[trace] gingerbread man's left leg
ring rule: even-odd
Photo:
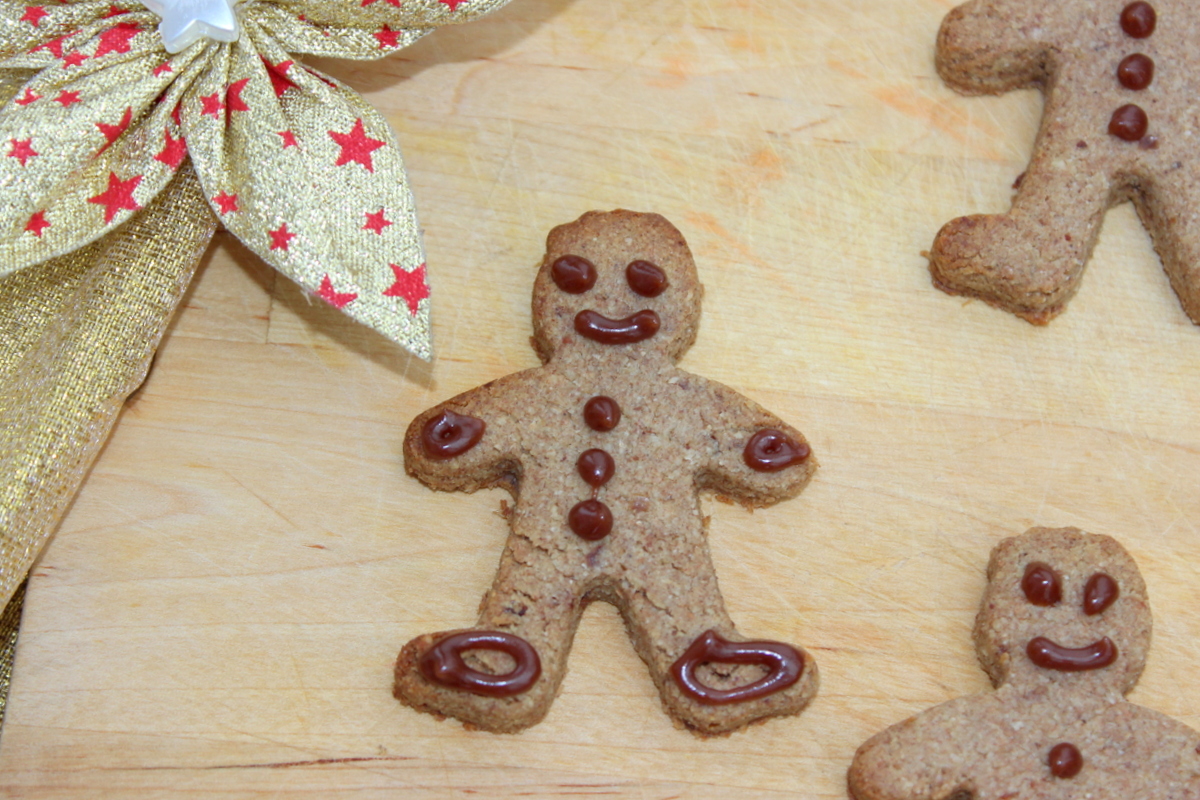
[[[1200,324],[1200,164],[1184,156],[1177,161],[1171,160],[1166,173],[1147,180],[1135,202],[1144,224],[1151,235],[1166,272],[1184,310],[1194,323]]]
[[[1076,289],[1087,259],[1093,249],[1105,212],[1114,201],[1111,164],[1079,164],[1077,152],[1066,158],[1063,148],[1077,149],[1077,138],[1053,127],[1043,130],[1035,147],[1035,157],[1021,180],[1010,213],[994,215],[975,215],[953,219],[938,232],[930,256],[930,269],[934,283],[945,291],[978,298],[1040,325],[1059,314]],[[1051,117],[1055,109],[1047,108],[1047,117]]]
[[[699,734],[725,734],[756,720],[799,713],[817,692],[818,675],[815,661],[805,651],[779,641],[749,641],[737,633],[718,590],[716,574],[701,530],[693,535],[681,532],[655,538],[649,548],[623,556],[630,567],[615,588],[615,602],[620,606],[637,652],[647,665],[671,716]]]

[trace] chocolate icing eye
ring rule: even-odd
[[[552,277],[559,289],[569,294],[581,294],[587,292],[594,286],[597,277],[596,270],[592,263],[583,257],[572,255],[566,255],[559,258],[552,264],[551,271]]]
[[[1061,585],[1057,574],[1046,564],[1039,562],[1032,562],[1026,568],[1024,576],[1021,582],[1021,587],[1030,604],[1040,606],[1052,606],[1061,601]]]
[[[1091,616],[1101,613],[1109,607],[1119,596],[1119,587],[1115,579],[1104,573],[1096,573],[1090,577],[1085,587],[1083,605],[1085,614]]]
[[[647,297],[655,297],[662,293],[667,287],[668,283],[667,277],[663,270],[654,264],[643,260],[636,260],[629,263],[626,269],[627,282],[635,293]]]

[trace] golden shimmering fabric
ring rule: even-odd
[[[0,279],[0,479],[0,602],[5,602],[23,578],[68,505],[108,433],[125,398],[141,383],[160,339],[217,226],[191,170],[182,168],[157,197],[128,223],[84,248]]]
[[[0,614],[0,724],[3,721],[7,705],[7,699],[11,683],[13,662],[26,585],[22,583]]]

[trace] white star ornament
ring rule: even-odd
[[[173,54],[180,52],[202,38],[207,38],[225,42],[235,42],[239,37],[239,28],[236,15],[233,7],[237,0],[140,0],[146,7],[161,18],[158,30],[167,51]]]

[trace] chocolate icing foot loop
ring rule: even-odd
[[[540,677],[541,665],[537,651],[521,637],[501,632],[469,631],[448,636],[429,649],[419,660],[419,669],[426,679],[440,685],[490,697],[507,697],[527,692]],[[488,650],[502,652],[512,657],[517,662],[510,672],[498,675],[481,672],[467,666],[462,657],[462,653],[469,650]]]
[[[780,691],[796,683],[803,671],[805,664],[804,655],[786,643],[768,641],[730,642],[710,629],[695,640],[671,668],[671,673],[684,693],[698,702],[709,705],[720,705],[749,701]],[[770,671],[766,676],[749,684],[724,690],[711,688],[699,682],[694,671],[703,663],[753,664],[765,667]]]

